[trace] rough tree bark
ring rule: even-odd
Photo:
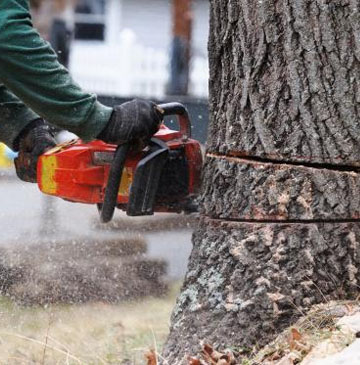
[[[272,1],[232,0],[226,1],[210,0],[211,10],[209,47],[211,124],[208,138],[206,163],[204,168],[202,217],[193,238],[194,246],[184,284],[172,316],[171,331],[163,354],[170,364],[182,363],[187,356],[198,352],[201,340],[222,347],[263,346],[313,304],[327,300],[353,297],[359,293],[360,267],[360,118],[360,5],[358,0],[280,0]]]

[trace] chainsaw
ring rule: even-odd
[[[164,116],[176,115],[179,126],[179,131],[171,130],[163,124],[144,149],[139,152],[131,148],[130,144],[115,145],[96,140],[89,143],[85,143],[79,139],[56,146],[39,157],[37,168],[37,181],[39,189],[44,193],[62,198],[68,201],[81,203],[96,204],[99,210],[101,222],[106,223],[112,219],[116,207],[123,210],[130,216],[151,215],[155,212],[191,212],[197,209],[195,201],[199,191],[202,165],[202,155],[200,143],[191,138],[191,123],[186,109],[181,103],[168,103],[157,106],[164,111]]]

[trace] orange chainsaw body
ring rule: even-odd
[[[111,161],[117,147],[116,145],[107,144],[99,140],[85,143],[80,140],[76,140],[56,147],[48,151],[39,158],[37,172],[38,186],[43,193],[59,197],[69,201],[92,204],[99,204],[103,202],[108,179]],[[163,125],[154,137],[162,141],[167,145],[169,152],[177,156],[167,163],[162,171],[158,190],[166,193],[159,193],[155,203],[155,211],[178,211],[182,209],[180,203],[197,195],[200,185],[202,162],[201,148],[198,141],[184,137],[182,133],[170,129]],[[139,152],[130,151],[126,158],[117,197],[117,208],[125,209],[128,203],[130,190],[138,163],[146,156],[146,149]],[[181,189],[177,192],[176,185],[179,179],[183,180],[179,186],[186,184],[186,189]],[[181,168],[170,165],[178,163]],[[175,162],[176,158],[181,159],[181,163]],[[177,171],[183,168],[183,172]]]

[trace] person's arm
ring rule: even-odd
[[[28,109],[18,100],[2,87],[0,91],[0,139],[11,147],[13,140],[33,117],[40,116],[56,126],[71,131],[86,140],[94,139],[105,127],[110,119],[113,109],[105,106],[96,101],[96,96],[85,92],[73,81],[68,72],[57,60],[56,55],[47,42],[43,40],[33,28],[29,11],[28,0],[0,0],[0,81],[30,108],[33,112]]]
[[[0,142],[4,143],[9,147],[13,149],[17,149],[14,145],[14,141],[22,130],[30,123],[40,117],[37,114],[29,109],[14,95],[8,90],[4,85],[0,84]]]
[[[108,143],[117,144],[149,139],[158,129],[162,118],[162,111],[158,109],[153,102],[141,100],[134,100],[112,108],[107,107],[97,102],[96,96],[85,92],[73,81],[68,72],[58,61],[56,55],[47,42],[43,40],[33,28],[29,11],[29,0],[0,0],[0,80],[13,94],[2,87],[0,97],[0,139],[10,146],[20,150],[16,165],[18,176],[26,181],[36,181],[37,158],[49,147],[55,143],[44,119],[57,127],[71,131],[86,141],[98,138]]]

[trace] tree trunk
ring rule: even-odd
[[[211,119],[203,184],[201,220],[193,238],[194,246],[184,284],[172,316],[171,331],[163,354],[170,364],[181,363],[186,356],[197,354],[201,340],[220,347],[263,346],[313,304],[333,299],[351,298],[359,294],[360,274],[360,128],[360,5],[358,0],[333,0],[221,1],[211,0],[210,38],[209,42]]]
[[[359,166],[360,162],[359,104],[360,100],[359,77],[360,47],[359,0],[321,0],[235,1],[211,1],[211,26],[209,47],[210,57],[210,99],[212,107],[212,120],[208,143],[209,151],[216,153],[241,156],[256,156],[270,159]]]

